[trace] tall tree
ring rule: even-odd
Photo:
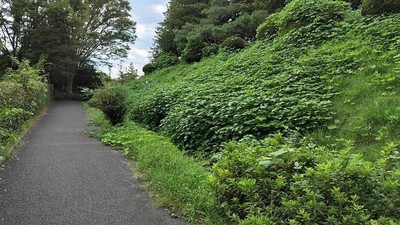
[[[237,36],[249,41],[255,38],[257,28],[265,19],[270,14],[283,7],[287,2],[287,0],[215,0],[201,1],[179,0],[171,0],[170,4],[166,13],[166,17],[157,29],[153,52],[153,56],[171,52],[180,55],[186,46],[188,40],[196,40],[212,44],[220,44],[227,38],[231,36]]]
[[[79,68],[88,64],[93,64],[94,61],[104,63],[113,58],[125,57],[129,49],[129,45],[135,42],[135,23],[130,17],[129,13],[131,9],[128,0],[37,0],[33,1],[27,0],[0,0],[3,4],[0,10],[0,38],[5,44],[5,54],[17,56],[19,58],[29,58],[34,62],[42,54],[46,54],[50,63],[47,67],[53,81],[63,81],[65,90],[72,92],[74,79]]]
[[[195,24],[199,23],[201,19],[205,17],[203,12],[205,8],[209,7],[209,0],[170,0],[167,11],[165,13],[165,19],[159,25],[156,29],[156,35],[152,52],[153,58],[162,53],[170,53],[174,54],[179,55],[185,46],[187,40],[177,37],[176,36],[176,31],[180,30],[185,24],[190,23]]]

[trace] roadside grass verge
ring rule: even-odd
[[[8,135],[8,141],[0,143],[0,165],[6,160],[12,157],[16,153],[16,149],[20,147],[21,143],[21,142],[24,137],[29,131],[42,117],[49,107],[47,106],[43,108],[43,110],[32,118],[22,124],[18,132],[5,131],[3,132],[8,132],[0,135]],[[53,104],[51,102],[47,104],[49,105]],[[0,129],[0,133],[4,131]]]
[[[86,113],[90,116],[89,117],[88,125],[100,127],[105,128],[110,126],[111,125],[107,119],[106,118],[102,111],[96,108],[92,107],[89,106],[86,102],[82,102],[82,104]]]
[[[207,224],[228,224],[217,213],[214,206],[214,193],[207,180],[211,174],[203,165],[205,164],[201,160],[188,156],[171,143],[169,139],[146,129],[133,122],[126,122],[125,124],[117,126],[108,126],[106,121],[100,110],[85,106],[86,111],[90,116],[89,124],[95,125],[99,125],[103,128],[89,134],[100,139],[106,144],[117,148],[126,156],[135,161],[135,170],[141,173],[147,183],[146,188],[152,192],[156,198],[157,203],[162,207],[165,207],[183,216],[192,224],[204,223]]]

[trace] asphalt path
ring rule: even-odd
[[[167,211],[156,207],[149,194],[141,189],[142,183],[131,174],[132,164],[117,152],[85,134],[86,130],[91,129],[86,124],[87,118],[79,102],[67,101],[59,101],[54,103],[40,121],[32,129],[24,139],[24,143],[15,158],[6,162],[0,172],[0,224],[24,224],[28,225],[39,224],[108,224],[157,225],[174,225],[187,224],[182,219],[172,218]]]

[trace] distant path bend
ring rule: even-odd
[[[97,224],[168,225],[182,225],[186,223],[180,219],[171,218],[166,211],[155,207],[151,199],[145,191],[141,190],[139,181],[131,176],[130,163],[116,151],[110,149],[97,140],[86,136],[85,132],[89,127],[85,126],[87,118],[79,102],[67,101],[59,101],[54,103],[47,113],[31,131],[25,139],[25,143],[17,155],[17,159],[8,161],[0,171],[0,224],[39,224]]]

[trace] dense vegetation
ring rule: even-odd
[[[58,92],[66,92],[71,93],[81,87],[87,87],[92,88],[103,74],[96,72],[94,65],[127,55],[127,52],[136,39],[135,32],[135,23],[130,17],[130,3],[126,0],[81,1],[71,0],[59,0],[55,1],[39,0],[0,0],[0,78],[6,68],[13,66],[9,56],[20,59],[28,59],[33,63],[37,63],[42,55],[46,55],[48,63],[44,67],[49,76],[49,81]]]
[[[400,66],[400,14],[395,14],[396,3],[382,11],[390,14],[363,17],[355,1],[346,1],[355,5],[338,0],[292,0],[279,12],[269,15],[257,30],[258,41],[247,43],[246,49],[222,48],[207,58],[191,60],[192,64],[182,63],[150,72],[146,76],[124,85],[127,97],[124,103],[128,111],[125,125],[107,130],[100,134],[107,143],[122,146],[125,152],[139,152],[133,142],[146,145],[148,137],[142,138],[133,133],[129,120],[133,121],[170,138],[172,142],[182,150],[196,156],[201,155],[211,167],[205,188],[214,191],[212,195],[205,195],[210,208],[195,208],[200,212],[194,216],[203,218],[205,223],[217,224],[222,222],[209,219],[215,213],[225,216],[233,223],[248,224],[400,224],[399,210],[400,204],[400,166],[399,162],[400,118],[399,78]],[[189,39],[181,57],[187,62],[184,55],[199,56],[198,39]],[[175,174],[174,165],[180,164],[172,158],[169,173]],[[193,191],[192,198],[200,198],[201,193]],[[162,193],[163,187],[158,182],[156,186]],[[142,170],[157,166],[149,164]],[[148,153],[162,147],[153,147]],[[194,190],[186,186],[189,193]],[[199,184],[204,185],[203,179]]]
[[[225,1],[217,0],[185,1],[183,0],[170,0],[168,9],[165,14],[165,19],[157,26],[155,41],[152,51],[153,60],[150,64],[156,69],[161,69],[156,64],[157,59],[165,54],[178,56],[182,56],[182,60],[190,63],[198,61],[202,58],[208,56],[218,50],[219,46],[224,47],[227,39],[232,39],[232,37],[243,39],[245,41],[251,41],[255,39],[257,26],[258,27],[268,15],[280,9],[288,2],[284,0],[252,0],[248,1],[236,0]]]
[[[43,76],[42,69],[44,61],[43,59],[37,64],[33,66],[29,66],[29,61],[25,60],[21,62],[13,58],[17,70],[8,69],[4,77],[4,79],[0,80],[0,157],[8,157],[11,149],[9,145],[15,143],[18,138],[18,134],[28,120],[32,118],[44,107],[51,97],[49,87],[43,80]]]

